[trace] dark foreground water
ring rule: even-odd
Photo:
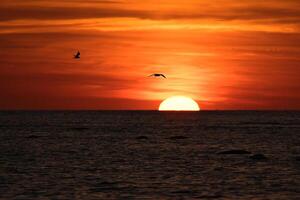
[[[0,112],[0,199],[162,199],[300,199],[300,112],[214,112],[178,113],[146,112],[127,112]],[[262,156],[251,157],[255,154],[263,154],[266,158]],[[242,150],[244,151],[223,152],[228,150]]]

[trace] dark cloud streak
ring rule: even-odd
[[[291,8],[261,7],[253,7],[242,6],[224,10],[220,8],[210,9],[202,11],[202,13],[188,12],[184,12],[180,11],[176,12],[167,12],[169,11],[159,12],[155,10],[139,9],[130,9],[94,7],[57,7],[33,6],[15,7],[2,5],[0,8],[0,21],[2,21],[32,19],[47,20],[79,19],[98,18],[106,18],[127,17],[145,19],[161,20],[184,19],[221,20],[226,20],[230,21],[235,20],[259,20],[263,22],[270,20],[270,22],[279,23],[291,23],[300,24],[300,9],[291,7]]]

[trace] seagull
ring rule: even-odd
[[[163,74],[153,74],[148,77],[152,77],[151,76],[157,77],[161,77],[165,78],[167,77]]]
[[[74,59],[80,59],[80,52],[79,51],[74,55]]]

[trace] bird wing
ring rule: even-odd
[[[167,77],[163,74],[159,74],[163,77],[165,78]]]
[[[152,74],[147,77],[155,76],[154,75],[154,74]]]

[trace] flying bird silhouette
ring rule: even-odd
[[[80,59],[80,52],[79,51],[74,55],[74,59]]]
[[[148,77],[154,76],[152,77],[161,77],[165,78],[167,77],[163,74],[152,74]]]

